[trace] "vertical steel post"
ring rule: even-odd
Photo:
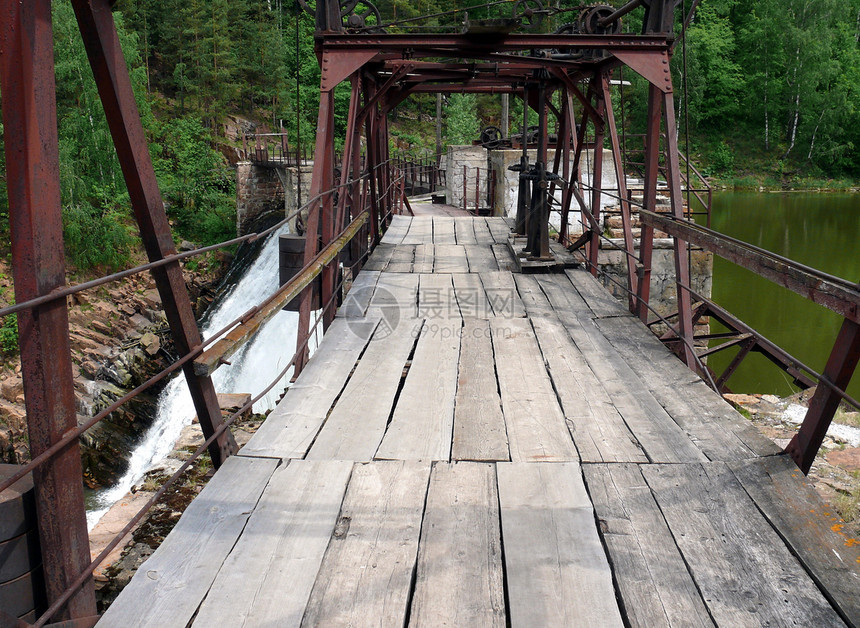
[[[799,431],[793,438],[786,449],[803,473],[808,474],[842,398],[826,385],[819,384],[811,401],[806,415]],[[835,344],[824,370],[823,377],[842,390],[847,390],[860,359],[860,325],[849,320],[845,320],[836,340]]]
[[[595,143],[593,151],[592,189],[591,212],[595,221],[599,226],[601,216],[600,207],[602,192],[603,158],[604,126],[600,121],[594,119],[595,131]],[[588,248],[588,254],[590,271],[594,276],[598,276],[598,258],[601,233],[596,230],[592,232]],[[597,101],[595,109],[600,112],[604,107],[602,91],[596,94]]]
[[[176,253],[175,247],[139,115],[128,71],[118,38],[109,0],[72,0],[74,9],[129,193],[131,203],[149,259],[155,261]],[[202,342],[179,262],[152,271],[179,355],[184,356]],[[193,363],[189,361],[183,369],[203,433],[208,439],[223,422],[215,388],[209,378],[195,375]],[[216,468],[238,448],[230,432],[226,430],[208,449]]]
[[[604,73],[601,80],[604,107],[603,114],[609,133],[616,176],[624,239],[627,258],[628,305],[631,311],[635,311],[636,303],[635,295],[638,289],[636,271],[634,242],[632,232],[632,221],[631,210],[627,194],[626,175],[623,169],[623,162],[620,143],[613,109],[610,84],[610,73]]]
[[[644,146],[644,179],[643,204],[645,209],[652,212],[656,212],[657,183],[659,171],[660,142],[663,99],[662,93],[655,85],[649,85],[648,123]],[[643,322],[647,323],[649,310],[647,306],[650,299],[651,273],[654,232],[653,227],[643,224],[640,241],[640,254],[636,314]]]
[[[64,251],[60,191],[51,0],[1,0],[0,5],[0,76],[2,95],[13,268],[16,300],[23,302],[47,294],[65,285]],[[66,299],[60,299],[18,314],[19,336],[31,457],[39,455],[77,426]],[[49,602],[57,600],[90,563],[79,448],[76,442],[34,471],[38,527]],[[96,615],[93,581],[89,580],[71,598],[57,619],[77,619]]]
[[[309,195],[312,200],[333,187],[334,143],[333,111],[334,105],[334,93],[332,89],[321,93],[318,117],[315,156],[315,161]],[[314,201],[309,211],[305,242],[304,265],[310,263],[319,251],[319,234],[322,229],[324,243],[330,241],[333,201],[332,194],[328,193]],[[308,350],[306,344],[309,337],[313,289],[312,285],[304,290],[300,298],[297,344],[296,376],[302,371],[308,360]],[[331,271],[324,270],[322,277],[321,305],[325,306],[332,294],[330,281]]]
[[[678,321],[681,342],[680,355],[685,364],[692,369],[697,370],[697,362],[692,345],[694,338],[692,318],[692,306],[690,292],[690,268],[687,242],[675,236],[673,240],[677,283]],[[666,151],[666,169],[667,181],[671,194],[671,204],[673,216],[680,221],[684,219],[684,206],[680,178],[680,167],[677,140],[677,131],[672,92],[663,93],[664,107],[663,113],[666,129],[667,144]]]

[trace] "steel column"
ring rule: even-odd
[[[155,261],[177,253],[149,152],[128,72],[118,38],[109,0],[73,0],[73,5],[128,190],[132,206],[149,259]],[[183,357],[202,342],[179,262],[152,271],[179,355]],[[183,369],[203,433],[208,439],[222,422],[220,407],[211,379],[195,375],[192,363],[188,363]],[[231,433],[227,430],[208,448],[215,468],[238,449]]]
[[[656,211],[657,184],[659,172],[660,142],[660,126],[662,117],[663,95],[659,88],[652,84],[649,88],[648,113],[648,124],[646,132],[644,148],[645,154],[643,207],[649,211]],[[635,313],[643,322],[647,323],[649,312],[648,307],[650,295],[654,231],[653,227],[643,224],[640,240],[640,252],[636,309]]]
[[[65,266],[60,191],[51,0],[1,0],[0,5],[0,76],[2,95],[13,268],[16,299],[21,302],[42,296],[65,286]],[[31,457],[39,455],[77,426],[66,301],[62,298],[18,313],[19,337]],[[38,527],[49,603],[56,601],[90,564],[79,446],[75,442],[34,471]],[[71,598],[56,619],[75,619],[96,615],[93,581],[89,580]]]
[[[305,243],[304,264],[309,264],[314,258],[319,250],[319,235],[322,230],[324,244],[331,242],[333,225],[332,221],[333,199],[330,191],[333,186],[334,148],[334,91],[321,91],[318,117],[314,166],[309,194],[311,199],[316,199],[309,209]],[[310,319],[313,289],[310,287],[305,289],[300,298],[295,376],[302,371],[308,360],[307,342],[310,330]],[[331,269],[327,266],[322,275],[321,306],[327,304],[332,294]]]
[[[591,213],[596,223],[600,227],[600,205],[602,193],[604,126],[595,116],[593,121],[595,126],[595,140],[593,154]],[[588,248],[588,252],[590,271],[596,278],[598,274],[598,258],[601,233],[598,228],[592,233]],[[596,110],[601,111],[605,105],[601,90],[595,94],[597,102]],[[592,85],[599,79],[595,76]]]
[[[841,401],[841,397],[831,387],[819,385],[809,405],[808,411],[799,431],[794,437],[786,449],[801,470],[807,475]],[[839,333],[823,374],[826,379],[843,391],[847,389],[860,359],[860,324],[846,320]]]
[[[627,192],[626,177],[623,168],[621,149],[612,102],[610,84],[610,73],[604,73],[601,80],[604,106],[604,118],[608,127],[611,144],[619,198],[619,204],[622,220],[625,248],[628,254],[627,260],[628,305],[631,311],[635,311],[636,303],[635,295],[638,290],[636,271],[636,266],[634,262],[635,247],[632,232],[632,221],[631,210]]]
[[[684,341],[679,348],[681,357],[685,364],[692,369],[696,368],[697,362],[692,345],[694,338],[692,319],[690,288],[690,267],[688,257],[688,242],[674,236],[674,253],[677,283],[678,321],[680,337]],[[680,167],[677,142],[677,131],[672,92],[663,93],[664,115],[667,141],[666,154],[666,174],[671,196],[670,200],[673,216],[678,220],[685,220],[680,174]]]

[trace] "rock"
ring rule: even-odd
[[[723,397],[730,402],[739,405],[750,405],[759,403],[759,398],[755,396],[751,395],[743,394],[724,394]]]
[[[762,400],[772,404],[776,405],[780,403],[780,398],[774,395],[770,394],[767,394],[762,396]]]
[[[147,332],[141,337],[140,342],[141,347],[143,348],[147,355],[154,356],[158,353],[161,347],[161,342],[158,336],[150,332]]]
[[[180,252],[186,252],[195,250],[198,248],[197,245],[186,240],[184,240],[179,243],[178,250]]]
[[[19,395],[23,395],[23,382],[21,378],[8,378],[0,384],[0,393],[4,399],[14,403]]]
[[[841,467],[846,470],[853,471],[860,471],[860,448],[845,448],[847,449],[830,451],[826,456],[827,463]]]

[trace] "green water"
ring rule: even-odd
[[[771,251],[833,275],[860,282],[860,194],[741,193],[715,194],[712,217],[712,229]],[[792,355],[819,372],[823,369],[842,322],[838,315],[794,293],[720,258],[715,256],[713,295],[714,300]],[[786,394],[793,392],[789,377],[758,354],[751,354],[727,384],[735,392]],[[737,352],[732,348],[710,358],[710,365],[720,374]],[[860,393],[860,372],[852,382],[848,392],[856,398]]]

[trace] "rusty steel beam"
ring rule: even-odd
[[[675,235],[673,245],[677,287],[676,296],[678,307],[678,327],[683,344],[681,348],[681,358],[689,368],[693,369],[698,365],[693,349],[694,334],[693,330],[691,297],[686,288],[690,287],[690,266],[688,256],[687,241]],[[667,183],[671,192],[670,201],[673,216],[677,219],[684,219],[684,210],[680,176],[680,167],[677,135],[678,131],[675,118],[673,95],[670,91],[662,94],[666,139],[666,167]]]
[[[654,85],[649,85],[648,110],[648,123],[645,139],[644,191],[643,206],[645,210],[656,211],[657,184],[659,173],[660,140],[661,134],[660,124],[663,103],[662,94],[659,88]],[[648,322],[652,267],[654,228],[643,222],[640,240],[640,255],[637,270],[638,289],[635,313],[644,324]]]
[[[315,159],[310,191],[310,198],[319,198],[309,209],[304,257],[305,266],[310,264],[319,250],[319,235],[322,235],[324,247],[331,242],[333,230],[333,193],[329,191],[334,187],[334,93],[333,88],[328,91],[321,90],[321,95],[318,114]],[[301,372],[306,364],[309,356],[307,342],[310,331],[310,320],[312,300],[312,289],[306,289],[301,296],[297,337],[297,356],[295,368],[295,376]],[[322,281],[321,302],[327,303],[332,293],[331,271],[327,269],[323,274]]]
[[[638,291],[635,258],[631,256],[634,252],[634,243],[632,231],[632,214],[627,192],[626,175],[623,169],[623,162],[622,149],[615,118],[611,96],[610,81],[610,74],[604,73],[601,80],[604,106],[603,114],[609,132],[618,189],[619,203],[622,220],[623,234],[626,249],[631,255],[626,256],[627,260],[627,278],[628,306],[631,312],[635,311],[636,305],[635,295]]]
[[[785,451],[789,454],[804,474],[808,474],[816,455],[822,444],[828,429],[842,400],[842,396],[830,387],[823,385],[819,385],[809,404],[809,408],[799,431],[792,439]],[[843,391],[847,390],[860,359],[860,324],[846,319],[839,333],[823,374],[824,379]]]
[[[482,39],[467,35],[405,33],[401,34],[353,34],[327,35],[319,42],[324,49],[355,50],[376,50],[380,54],[409,52],[415,59],[425,54],[434,57],[440,56],[436,52],[443,48],[457,57],[467,57],[476,52],[513,52],[537,49],[556,49],[573,48],[591,50],[599,49],[610,51],[669,51],[670,41],[666,36],[644,35],[568,35],[546,34],[516,34],[503,37]]]
[[[51,0],[1,0],[0,5],[0,90],[3,96],[3,114],[15,297],[21,303],[65,287],[65,267],[60,188]],[[31,458],[40,455],[77,426],[76,409],[66,303],[65,299],[42,304],[18,314],[19,338]],[[58,600],[90,564],[79,446],[75,442],[34,470],[37,516],[45,580],[49,602]],[[92,578],[87,580],[70,598],[56,619],[76,619],[97,614]]]
[[[802,388],[809,388],[815,385],[815,381],[803,373],[802,369],[814,374],[814,371],[794,357],[789,354],[748,325],[714,302],[692,291],[691,297],[701,303],[701,307],[696,311],[702,316],[708,316],[715,319],[729,329],[741,334],[750,334],[756,338],[756,343],[752,350],[760,354],[792,377],[795,384]]]
[[[156,261],[175,254],[176,250],[139,115],[128,71],[118,38],[109,0],[72,0],[73,6],[128,190],[131,203],[149,261]],[[154,270],[153,274],[178,353],[183,357],[202,342],[179,262]],[[197,376],[190,362],[183,369],[202,430],[208,439],[222,422],[221,412],[214,386],[209,378]],[[228,430],[209,447],[209,453],[216,468],[238,448],[232,436]]]
[[[279,289],[266,305],[260,308],[248,319],[232,330],[212,347],[194,360],[194,370],[199,375],[210,375],[257,333],[262,325],[278,313],[290,302],[304,293],[316,277],[323,273],[324,269],[330,265],[361,230],[370,216],[366,210],[353,220],[342,233],[309,261],[304,268]]]
[[[681,237],[695,245],[710,251],[724,258],[839,314],[852,322],[860,323],[860,287],[845,280],[830,276],[782,257],[685,220],[674,220],[669,217],[643,210],[639,213],[643,223],[674,236]]]

